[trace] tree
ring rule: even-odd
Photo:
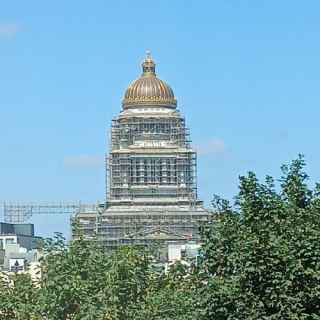
[[[195,314],[192,306],[193,306],[194,295],[195,291],[193,287],[194,283],[193,274],[190,270],[190,268],[178,262],[170,268],[169,273],[153,272],[152,277],[145,297],[139,308],[138,312],[129,319],[142,320],[146,319],[151,320],[171,320],[169,319],[182,320],[195,319]]]
[[[131,309],[137,308],[146,288],[148,279],[148,258],[145,252],[132,247],[124,247],[109,255],[105,252],[103,248],[94,241],[86,241],[81,236],[67,247],[63,238],[58,234],[53,242],[48,243],[48,251],[42,263],[43,278],[41,282],[40,297],[41,313],[44,318],[55,319],[89,319],[127,319],[127,315]]]
[[[0,283],[0,319],[11,320],[19,319],[28,320],[42,319],[59,320],[107,320],[117,320],[128,319],[132,314],[137,314],[145,296],[149,283],[150,276],[149,253],[144,249],[132,247],[123,247],[108,255],[102,246],[94,241],[87,241],[81,236],[67,245],[61,234],[57,233],[53,239],[47,239],[43,249],[45,254],[41,261],[41,271],[42,277],[40,283],[34,284],[29,276],[24,274],[15,275],[12,279],[5,278]]]
[[[266,177],[265,183],[260,183],[254,173],[250,172],[247,176],[240,177],[240,189],[234,208],[225,200],[215,197],[213,204],[217,212],[216,220],[203,229],[204,244],[203,248],[204,260],[201,266],[205,272],[205,285],[198,289],[200,310],[199,317],[203,319],[320,319],[320,188],[318,184],[312,191],[307,184],[308,177],[304,170],[305,163],[303,157],[300,157],[289,165],[282,166],[283,175],[280,180],[280,192],[276,188],[272,177]]]
[[[320,320],[320,184],[313,189],[308,188],[308,175],[304,172],[305,161],[302,156],[288,165],[284,165],[278,188],[273,178],[267,176],[264,182],[260,182],[254,173],[240,177],[240,189],[234,205],[216,195],[212,203],[216,213],[211,221],[201,229],[203,246],[197,265],[191,268],[179,263],[175,264],[167,274],[152,266],[152,250],[135,247],[122,247],[108,255],[98,241],[86,241],[80,234],[68,246],[61,234],[56,234],[55,238],[47,240],[44,249],[45,254],[41,262],[42,280],[37,284],[33,284],[29,276],[17,274],[10,278],[0,276],[0,320],[28,319],[33,320],[123,320],[127,319],[142,320],[206,320],[210,319],[225,320],[274,320]]]
[[[10,276],[2,275],[0,279],[0,320],[34,320],[39,319],[37,316],[37,304],[38,292],[37,288],[33,284],[31,278],[28,274],[17,274]]]

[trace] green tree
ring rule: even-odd
[[[148,252],[140,248],[130,247],[123,247],[108,255],[96,241],[87,241],[81,236],[68,245],[62,235],[57,233],[53,239],[47,239],[43,249],[45,254],[41,261],[41,280],[39,284],[32,283],[30,276],[25,274],[20,274],[10,277],[4,276],[0,278],[0,320],[13,320],[17,319],[30,320],[40,319],[61,320],[79,319],[83,320],[130,319],[131,315],[137,314],[146,294],[150,279],[149,256]]]
[[[150,261],[147,252],[140,248],[130,247],[121,247],[110,257],[108,265],[108,270],[106,274],[106,278],[105,287],[103,291],[106,303],[106,307],[105,310],[108,317],[106,319],[124,320],[129,319],[134,319],[134,315],[138,314],[145,297],[150,281]]]
[[[194,295],[194,276],[192,272],[190,272],[190,268],[178,262],[170,268],[169,272],[165,274],[157,272],[152,273],[148,289],[145,297],[139,308],[138,312],[132,317],[129,319],[142,320],[146,319],[151,320],[170,320],[168,319],[182,320],[195,319],[195,315],[193,307]]]
[[[34,320],[39,319],[37,316],[37,306],[38,290],[32,282],[31,277],[27,274],[16,274],[12,276],[2,275],[0,281],[0,320]]]
[[[280,191],[277,190],[271,177],[267,177],[264,183],[260,183],[253,173],[240,177],[240,191],[233,209],[227,201],[215,197],[213,204],[217,212],[215,221],[203,229],[204,244],[203,249],[204,259],[202,265],[205,275],[202,287],[198,289],[199,305],[199,318],[207,319],[320,319],[320,189],[318,184],[312,191],[307,184],[308,176],[303,170],[305,165],[303,157],[299,156],[291,165],[282,167],[283,174],[280,180]]]
[[[103,248],[94,241],[86,241],[81,236],[67,246],[62,236],[58,233],[54,240],[47,243],[47,251],[42,263],[42,277],[39,301],[42,316],[51,320],[74,319],[88,320],[93,319],[126,319],[131,309],[137,308],[147,286],[148,278],[148,257],[146,253],[133,247],[125,247],[121,248],[110,255],[106,254]]]
[[[0,277],[0,320],[28,319],[33,320],[128,320],[178,320],[199,319],[235,320],[248,319],[320,320],[320,184],[313,189],[308,188],[308,177],[304,171],[304,159],[300,156],[296,161],[282,167],[282,175],[278,188],[272,178],[268,176],[262,184],[253,173],[240,177],[240,189],[234,205],[218,197],[214,197],[213,206],[216,213],[208,224],[202,228],[203,248],[197,266],[191,268],[179,263],[171,267],[167,274],[152,266],[152,251],[134,247],[122,247],[109,254],[95,241],[87,241],[80,235],[68,245],[60,233],[55,238],[47,240],[44,249],[45,254],[41,262],[42,279],[39,284],[34,284],[28,275],[15,275],[10,278]]]

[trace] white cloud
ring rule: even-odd
[[[101,168],[104,166],[105,160],[103,156],[97,155],[78,155],[76,156],[68,156],[64,158],[64,164],[66,167],[73,168]]]
[[[15,36],[19,31],[20,30],[20,26],[18,24],[14,23],[0,23],[0,38],[11,38]]]
[[[195,144],[194,149],[197,151],[198,155],[203,156],[211,155],[218,156],[224,155],[226,153],[226,149],[225,142],[221,139],[217,138],[213,138],[209,140],[199,144]]]

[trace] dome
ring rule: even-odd
[[[125,93],[124,99],[122,104],[124,109],[132,107],[141,106],[153,106],[157,107],[160,106],[164,106],[168,107],[175,108],[177,103],[172,89],[168,84],[156,77],[155,68],[155,64],[151,57],[150,53],[147,53],[147,56],[142,64],[143,73],[140,78],[134,81],[128,88]]]

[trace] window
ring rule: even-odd
[[[15,239],[13,238],[7,238],[6,241],[6,245],[9,244],[14,244],[15,243]]]

